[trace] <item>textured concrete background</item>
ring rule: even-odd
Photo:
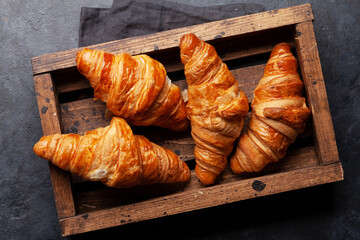
[[[189,239],[306,239],[360,239],[360,176],[359,148],[360,144],[360,48],[359,41],[360,1],[337,1],[333,0],[319,1],[282,1],[278,0],[268,1],[252,1],[263,5],[269,10],[310,2],[315,16],[314,25],[340,157],[343,164],[345,175],[345,181],[276,195],[163,218],[77,236],[73,239],[103,238],[113,234],[118,238],[147,238],[166,239],[170,238]],[[35,156],[32,151],[33,144],[42,136],[40,121],[34,91],[30,58],[38,55],[70,49],[77,47],[79,22],[81,7],[111,7],[112,1],[85,0],[81,1],[15,1],[0,1],[0,4],[0,171],[0,239],[60,239],[60,233],[49,175],[48,164]],[[223,1],[189,1],[183,0],[178,2],[202,6],[246,2],[241,0]]]

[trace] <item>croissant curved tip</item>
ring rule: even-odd
[[[180,38],[180,44],[179,44],[181,56],[181,61],[185,64],[188,62],[192,55],[195,49],[200,43],[201,41],[195,34],[191,33],[187,33]]]
[[[196,165],[195,167],[195,171],[198,178],[203,185],[208,186],[214,184],[215,180],[217,175],[216,175],[213,173],[205,170],[200,167],[198,166],[200,165]]]
[[[199,41],[201,40],[193,33],[188,33],[184,35],[180,38],[180,45],[179,43],[180,49],[183,45],[183,47],[186,46],[190,47],[192,45],[188,43],[200,42]]]
[[[237,174],[240,174],[244,172],[244,171],[241,167],[239,163],[236,159],[232,158],[230,161],[230,167],[233,172]]]
[[[276,44],[272,50],[271,52],[271,56],[270,57],[283,53],[286,53],[291,52],[291,45],[285,42],[281,42],[281,43]]]
[[[182,161],[183,167],[184,171],[183,169],[183,174],[181,176],[179,180],[181,182],[188,182],[190,180],[191,174],[190,170],[188,166],[185,162]]]
[[[184,35],[180,38],[180,45],[182,41],[184,41],[185,38],[197,38],[195,34],[193,33],[188,33]]]
[[[40,157],[43,157],[46,153],[47,146],[48,140],[49,139],[45,136],[43,137],[34,145],[33,149],[34,153]]]
[[[85,52],[92,50],[88,48],[83,48],[83,49],[78,51],[76,54],[76,58],[75,59],[78,64],[81,57],[81,55]]]

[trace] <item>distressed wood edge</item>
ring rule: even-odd
[[[151,34],[124,39],[112,41],[104,43],[87,46],[88,48],[105,49],[116,54],[120,49],[131,54],[139,54],[145,52],[150,52],[173,48],[178,46],[180,37],[184,34],[194,32],[205,41],[214,40],[217,36],[228,37],[270,29],[293,25],[297,23],[315,19],[312,12],[311,4],[307,3],[290,7],[242,16],[195,25]],[[31,58],[33,75],[76,66],[75,60],[71,63],[67,63],[63,65],[59,64],[64,57],[74,59],[75,53],[84,47],[69,50],[47,54]],[[226,22],[226,27],[227,33],[222,32],[215,36],[206,33],[210,27],[220,26]],[[54,59],[59,66],[42,66],[42,62],[49,58]],[[279,17],[279,21],[272,26],[265,26],[269,19],[275,19]],[[141,48],[134,52],[130,50],[134,45],[135,42],[141,44]],[[158,39],[164,39],[160,45]],[[307,14],[296,15],[297,12]]]
[[[299,60],[299,64],[303,80],[309,106],[312,112],[312,119],[315,145],[320,162],[322,165],[340,162],[335,136],[332,119],[330,112],[325,84],[321,66],[319,54],[312,21],[308,21],[306,22],[300,23],[295,26],[295,46]]]
[[[97,211],[79,215],[72,217],[59,219],[63,236],[67,236],[126,224],[130,223],[162,217],[220,205],[257,197],[265,196],[288,191],[304,188],[327,183],[340,181],[344,179],[342,166],[340,162],[323,166],[318,166],[280,173],[267,175],[259,177],[233,182],[227,184],[198,189],[183,193],[179,193],[146,201],[114,208]],[[257,183],[261,183],[264,188],[260,191],[253,186]],[[280,182],[292,183],[287,185],[276,184]]]
[[[60,113],[57,105],[57,101],[55,92],[54,83],[53,85],[51,74],[47,73],[42,74],[34,76],[34,86],[36,94],[39,113],[41,121],[42,129],[44,135],[48,135],[57,133],[61,133],[60,117]]]
[[[60,112],[52,79],[49,73],[34,76],[34,84],[37,100],[43,133],[44,135],[48,135],[57,133],[61,133],[60,116]],[[60,169],[49,162],[50,173],[53,189],[58,218],[69,217],[75,215],[75,209],[71,187],[71,175],[65,171]]]

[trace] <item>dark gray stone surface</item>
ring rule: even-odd
[[[78,239],[101,238],[114,234],[117,238],[198,239],[360,239],[360,176],[359,148],[360,144],[360,67],[360,27],[360,1],[338,1],[332,0],[320,1],[262,1],[251,1],[262,5],[269,10],[310,2],[315,16],[314,24],[330,107],[333,120],[340,158],[343,164],[345,177],[344,181],[236,203],[124,226],[73,237]],[[0,6],[0,177],[0,239],[60,239],[60,234],[47,163],[36,157],[32,151],[33,144],[41,137],[42,133],[33,84],[30,58],[38,55],[70,49],[77,47],[80,11],[81,7],[111,7],[111,0],[103,1],[90,0],[82,1],[66,1],[61,2],[45,1],[1,1]],[[173,1],[201,6],[247,2],[239,0],[225,1],[183,1]]]

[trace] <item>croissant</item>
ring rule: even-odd
[[[302,98],[303,84],[297,71],[297,61],[291,52],[291,46],[286,43],[280,43],[274,47],[265,68],[263,76],[254,91],[254,97],[251,105],[252,111],[248,129],[240,137],[237,144],[236,151],[230,161],[230,167],[235,173],[250,172],[257,172],[264,168],[267,164],[277,161],[285,156],[289,145],[294,142],[299,133],[304,132],[306,121],[310,115],[311,111],[307,108],[304,96]]]
[[[217,176],[223,171],[227,164],[227,157],[233,149],[233,143],[239,136],[243,127],[244,119],[249,109],[249,103],[247,97],[239,88],[238,83],[226,65],[222,62],[213,46],[201,40],[193,34],[188,34],[181,37],[179,48],[180,47],[181,60],[184,65],[185,75],[188,85],[188,93],[187,114],[191,124],[191,133],[195,143],[195,147],[194,151],[196,162],[195,171],[198,178],[203,185],[208,185],[213,184]]]
[[[108,109],[116,116],[124,118],[127,122],[133,125],[144,126],[153,125],[166,128],[177,131],[185,130],[189,125],[186,115],[186,105],[182,97],[179,87],[171,83],[171,81],[167,76],[164,66],[159,62],[144,54],[135,56],[125,53],[114,55],[103,51],[93,50],[86,48],[76,54],[77,67],[80,73],[88,79],[94,91],[94,97],[106,103]]]
[[[156,145],[143,136],[137,135],[133,135],[132,130],[124,119],[113,117],[109,126],[86,132],[83,136],[76,134],[56,134],[42,137],[35,145],[33,149],[37,155],[51,162],[60,168],[82,177],[87,180],[94,181],[100,181],[109,187],[120,188],[127,188],[139,185],[158,183],[187,182],[190,177],[190,172],[188,167],[174,152]]]

